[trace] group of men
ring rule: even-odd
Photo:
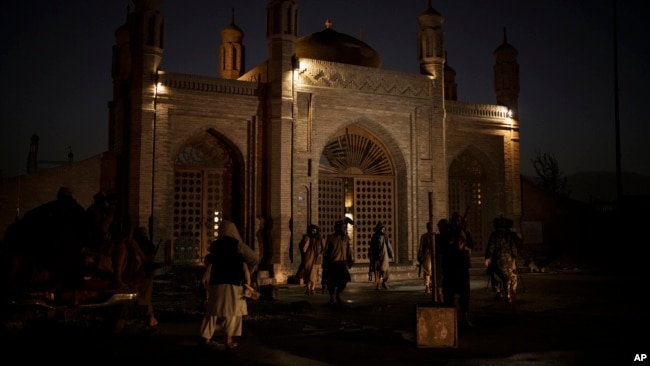
[[[434,234],[432,221],[427,223],[427,232],[421,236],[417,257],[420,274],[424,278],[425,292],[432,295],[435,302],[450,307],[455,306],[455,298],[458,294],[458,306],[463,324],[467,326],[472,326],[469,316],[470,284],[469,270],[471,266],[471,254],[474,244],[470,233],[467,229],[465,217],[455,212],[449,220],[443,218],[437,222],[438,232]],[[503,298],[508,302],[512,302],[512,297],[516,289],[516,264],[517,248],[520,244],[520,237],[511,230],[512,220],[500,216],[493,221],[494,229],[488,240],[485,256],[485,264],[495,296],[497,301]]]
[[[352,219],[346,218],[336,222],[334,226],[334,232],[326,237],[324,243],[318,226],[310,224],[307,231],[299,243],[302,259],[296,277],[304,280],[306,285],[306,294],[314,294],[317,279],[316,267],[322,264],[322,281],[323,291],[327,290],[330,296],[329,304],[342,305],[341,295],[351,278],[349,270],[354,263],[354,257],[352,251],[352,241],[348,234],[348,225],[353,223]],[[377,290],[388,289],[387,283],[389,275],[389,263],[393,258],[393,249],[384,224],[380,222],[376,226],[370,242],[368,255],[370,262],[369,268],[371,281],[375,282]]]
[[[454,213],[450,220],[442,219],[437,222],[438,232],[434,234],[431,222],[427,223],[427,232],[421,236],[417,259],[420,267],[420,273],[424,279],[426,293],[433,294],[435,302],[441,303],[445,306],[455,306],[455,294],[459,295],[458,305],[461,318],[466,325],[470,326],[469,313],[469,303],[470,287],[469,274],[471,250],[474,246],[470,233],[466,229],[466,220],[458,213]]]
[[[471,251],[475,247],[470,233],[467,229],[465,217],[455,211],[450,220],[442,219],[437,222],[438,231],[434,232],[432,222],[427,223],[427,232],[421,236],[417,258],[420,274],[424,279],[425,291],[433,296],[435,302],[451,307],[455,306],[456,295],[458,295],[458,306],[461,319],[467,327],[472,325],[469,316]],[[510,303],[516,288],[516,263],[517,249],[520,244],[520,237],[511,230],[512,220],[501,216],[494,220],[494,230],[488,240],[485,256],[485,263],[492,287],[496,294],[495,300],[503,299]],[[348,224],[353,224],[351,220],[345,219],[335,222],[335,232],[327,236],[325,243],[318,252],[322,254],[323,283],[330,295],[329,304],[342,304],[341,294],[351,279],[349,270],[355,262],[351,248],[351,240],[347,233]],[[369,257],[370,261],[369,270],[377,289],[387,289],[388,271],[389,260],[393,258],[393,250],[382,223],[378,223],[370,243]],[[315,278],[306,279],[308,293],[313,294]],[[311,225],[309,234],[319,233],[319,228]],[[302,263],[300,273],[311,264]]]

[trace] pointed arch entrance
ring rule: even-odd
[[[395,170],[394,165],[386,149],[378,139],[360,127],[353,125],[339,132],[326,144],[321,158],[319,170],[319,193],[318,197],[319,217],[319,225],[325,236],[333,232],[334,223],[346,216],[354,220],[354,225],[349,227],[356,263],[369,263],[369,244],[376,225],[380,220],[386,227],[386,232],[393,243],[397,231],[395,213]],[[398,249],[394,247],[396,259]]]
[[[485,172],[483,167],[480,162],[471,152],[466,151],[461,154],[453,161],[449,170],[449,213],[458,212],[462,215],[466,215],[467,225],[468,230],[471,234],[474,245],[473,254],[480,254],[485,252],[486,230],[485,224],[486,190],[488,186]]]
[[[189,139],[177,155],[174,161],[173,228],[172,253],[172,260],[176,263],[201,261],[206,254],[210,243],[216,238],[218,225],[225,218],[233,219],[233,202],[238,202],[239,193],[236,189],[237,174],[233,171],[234,154],[230,147],[214,136],[207,133]]]

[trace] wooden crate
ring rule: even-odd
[[[418,305],[416,308],[416,335],[418,348],[458,348],[458,331],[457,312],[455,307],[444,307],[433,305]]]

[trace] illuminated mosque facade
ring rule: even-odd
[[[405,276],[417,276],[415,264],[419,237],[426,231],[426,223],[458,212],[465,214],[475,242],[474,254],[482,256],[493,217],[502,212],[520,225],[521,209],[518,103],[519,73],[516,50],[505,41],[494,50],[494,105],[458,101],[454,70],[446,65],[443,17],[429,5],[413,17],[418,24],[416,57],[421,71],[416,74],[381,69],[381,56],[367,43],[336,30],[328,21],[321,32],[299,36],[297,0],[270,0],[266,2],[268,58],[260,64],[244,70],[245,53],[244,32],[233,22],[221,30],[219,77],[183,74],[160,69],[164,46],[164,17],[159,0],[137,0],[124,25],[117,29],[113,52],[113,97],[109,104],[109,150],[101,157],[100,189],[117,191],[122,207],[134,225],[150,227],[154,242],[163,241],[159,255],[169,264],[200,264],[222,219],[235,221],[243,239],[260,254],[262,271],[275,283],[285,282],[296,271],[300,258],[297,245],[309,224],[318,224],[324,234],[332,233],[335,222],[349,216],[355,224],[349,226],[357,272],[367,273],[369,240],[378,221],[384,224],[395,248],[393,268],[405,268]]]

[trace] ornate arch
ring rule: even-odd
[[[216,168],[227,168],[232,166],[232,157],[228,148],[217,139],[210,135],[204,133],[188,140],[180,150],[176,156],[174,162],[174,166],[198,166]]]
[[[219,222],[226,217],[231,217],[233,197],[238,194],[234,184],[233,163],[234,155],[231,148],[220,139],[208,133],[202,133],[188,139],[178,151],[174,159],[173,225],[172,230],[173,237],[172,258],[173,262],[200,262],[207,252],[210,243],[216,238]]]
[[[320,162],[320,171],[322,174],[371,175],[385,175],[390,176],[394,175],[394,167],[392,162],[384,147],[372,136],[357,128],[348,128],[328,142],[325,146],[323,152],[323,157]]]
[[[325,235],[331,233],[335,222],[345,215],[354,219],[354,225],[349,228],[353,242],[356,263],[369,263],[368,248],[376,224],[380,221],[386,226],[388,235],[393,242],[397,232],[394,210],[396,198],[395,181],[395,168],[391,158],[383,144],[371,134],[359,127],[353,125],[339,132],[324,146],[319,169],[319,225]]]

